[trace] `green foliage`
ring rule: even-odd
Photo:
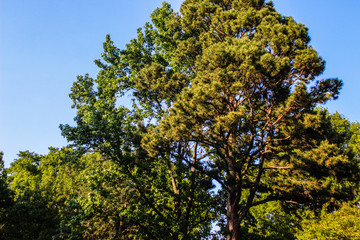
[[[42,191],[40,184],[41,182],[41,173],[40,166],[41,156],[28,152],[19,152],[19,158],[12,163],[10,168],[6,170],[8,176],[6,181],[13,193],[13,202],[7,209],[6,230],[4,234],[7,239],[50,239],[56,233],[58,223],[57,210],[49,205],[49,193]]]
[[[275,11],[271,3],[263,1],[184,1],[181,9],[181,17],[177,18],[182,29],[177,33],[176,45],[163,71],[151,72],[132,72],[131,79],[147,74],[147,80],[151,79],[155,85],[157,80],[176,73],[186,75],[188,85],[184,86],[173,101],[167,114],[163,116],[155,128],[150,129],[144,138],[143,145],[153,157],[165,153],[176,154],[176,146],[183,144],[196,144],[205,157],[193,167],[219,183],[228,193],[227,213],[230,236],[234,239],[239,238],[239,224],[245,217],[251,207],[273,200],[278,200],[317,207],[330,200],[342,198],[347,191],[338,192],[340,184],[353,181],[344,175],[342,179],[337,179],[341,172],[356,166],[356,163],[339,155],[339,150],[330,133],[325,131],[330,125],[325,113],[314,109],[315,107],[337,97],[342,84],[338,79],[314,80],[324,69],[324,61],[310,45],[306,27],[297,23],[291,18],[282,16]],[[143,63],[145,68],[154,64],[151,60]],[[180,156],[179,161],[186,161],[186,157]],[[141,94],[135,84],[134,90]]]
[[[2,239],[6,239],[9,231],[9,226],[8,222],[9,214],[9,209],[13,203],[12,198],[12,191],[8,188],[7,181],[6,169],[4,168],[3,153],[4,152],[0,152],[0,238]]]
[[[288,240],[295,239],[295,235],[299,228],[301,219],[299,212],[293,212],[285,211],[282,206],[280,202],[270,202],[265,204],[254,207],[250,210],[249,215],[245,220],[242,225],[243,229],[246,233],[244,233],[248,235],[247,239],[255,239],[278,240]]]
[[[59,149],[50,148],[49,154],[44,156],[28,152],[20,152],[18,157],[6,171],[7,176],[6,183],[11,190],[11,204],[8,204],[6,208],[5,230],[0,233],[5,236],[4,239],[50,239],[59,235],[60,220],[70,213],[66,212],[67,205],[77,187],[78,172],[71,172],[76,170],[76,165],[73,161],[76,157],[77,153],[67,148]]]
[[[118,184],[124,183],[131,184],[134,192],[134,202],[129,202],[128,207],[120,211],[136,228],[137,238],[174,239],[198,239],[208,235],[213,217],[215,200],[211,198],[210,190],[213,186],[210,179],[184,161],[177,161],[179,154],[186,156],[188,161],[193,162],[192,155],[198,156],[196,145],[191,143],[178,146],[178,152],[174,154],[167,154],[151,157],[147,153],[141,144],[143,136],[152,126],[151,122],[160,119],[187,81],[184,74],[175,71],[178,67],[174,65],[170,67],[169,62],[172,58],[171,50],[175,48],[176,42],[173,38],[173,34],[179,27],[177,19],[169,5],[164,3],[162,8],[155,10],[151,17],[154,25],[146,24],[143,31],[139,29],[137,39],[132,40],[122,52],[116,48],[108,35],[104,44],[103,62],[99,60],[94,62],[101,68],[96,79],[85,76],[80,76],[73,86],[70,96],[74,102],[73,107],[77,109],[76,126],[61,125],[64,136],[76,146],[99,152],[105,160],[109,160],[116,164],[118,173],[121,177]],[[137,104],[131,109],[118,105],[118,97],[124,96],[127,91],[131,91],[137,100]]]
[[[61,125],[63,135],[76,146],[99,152],[106,158],[117,164],[125,182],[132,182],[143,205],[152,211],[141,210],[142,219],[153,219],[152,224],[146,225],[144,236],[156,238],[195,238],[194,232],[209,225],[219,208],[212,205],[217,196],[209,192],[215,180],[229,199],[222,207],[224,216],[215,216],[227,220],[227,230],[223,233],[233,239],[240,238],[240,226],[251,208],[270,201],[279,201],[288,208],[305,207],[318,210],[325,203],[336,205],[339,200],[349,200],[353,198],[358,178],[358,158],[344,146],[346,141],[332,124],[327,112],[316,107],[338,97],[342,82],[337,79],[316,80],[323,71],[325,62],[309,44],[310,38],[305,26],[276,12],[271,2],[247,0],[226,1],[196,0],[185,0],[181,7],[180,14],[175,13],[166,2],[151,15],[151,23],[146,23],[143,29],[139,29],[136,39],[131,40],[124,50],[117,49],[107,35],[102,59],[94,62],[101,68],[96,79],[81,75],[74,84],[70,95],[77,110],[76,126]],[[119,99],[128,93],[133,96],[133,107],[128,109],[118,103]],[[200,222],[207,219],[202,226],[193,223]],[[201,216],[205,212],[213,213],[206,216]]]
[[[271,202],[251,208],[249,215],[244,221],[242,225],[244,233],[243,236],[249,239],[295,239],[302,236],[304,225],[307,230],[310,225],[314,232],[320,225],[315,223],[320,220],[325,216],[329,215],[333,210],[338,208],[343,205],[343,201],[351,200],[355,196],[359,196],[359,180],[359,167],[359,157],[353,157],[358,155],[358,151],[351,147],[353,142],[357,137],[359,133],[358,123],[351,123],[343,116],[338,113],[329,115],[324,109],[318,109],[318,113],[323,113],[331,127],[321,127],[328,132],[326,136],[331,136],[333,143],[336,147],[331,147],[337,149],[336,156],[344,161],[351,158],[352,164],[347,163],[341,166],[337,161],[331,164],[337,165],[338,171],[331,170],[330,174],[339,173],[330,177],[326,174],[319,182],[332,189],[327,190],[338,197],[329,200],[323,207],[314,207],[310,202],[305,205],[291,204],[279,201],[275,202]],[[325,167],[317,167],[316,161],[323,157],[314,155],[312,167],[321,175],[320,169]],[[309,234],[300,239],[311,239]],[[265,179],[268,181],[274,181],[274,179]],[[319,156],[323,152],[317,152]],[[287,178],[295,177],[290,175]],[[317,202],[322,202],[318,198]],[[344,203],[347,207],[349,203]],[[307,188],[314,187],[309,185]],[[356,203],[357,199],[352,201]],[[325,161],[320,164],[325,164]],[[331,158],[328,159],[329,163]]]
[[[49,154],[43,156],[23,151],[0,180],[1,191],[7,191],[6,181],[14,195],[10,207],[2,211],[12,218],[2,227],[19,228],[9,239],[137,239],[210,239],[212,224],[216,221],[221,228],[213,239],[294,239],[305,213],[317,214],[325,205],[334,210],[344,201],[352,201],[358,193],[360,176],[360,125],[351,123],[338,113],[332,115],[318,106],[338,97],[343,82],[335,78],[320,80],[316,79],[324,70],[325,62],[311,46],[307,28],[290,17],[285,17],[276,12],[271,2],[262,0],[185,0],[179,13],[174,12],[166,2],[152,13],[151,19],[122,50],[116,47],[108,35],[103,45],[102,59],[94,62],[100,69],[96,77],[78,76],[71,89],[70,97],[76,110],[75,126],[61,125],[62,133],[71,144],[68,148],[50,150]],[[132,107],[121,106],[121,100],[130,95],[133,103]],[[220,191],[214,189],[216,182]]]
[[[11,192],[7,185],[7,176],[6,171],[4,167],[3,154],[3,152],[0,152],[0,212],[2,213],[0,216],[4,214],[4,212],[6,209],[11,203]]]
[[[119,199],[118,194],[120,190],[119,185],[119,179],[114,169],[108,161],[104,161],[98,154],[89,154],[81,157],[75,162],[67,164],[69,168],[76,172],[73,177],[76,183],[72,187],[73,192],[71,198],[66,202],[65,213],[62,218],[59,239],[120,239],[115,237],[116,231],[116,219],[118,218],[120,209],[125,200]]]
[[[339,240],[337,239],[355,240],[360,238],[360,210],[359,206],[352,206],[348,204],[344,204],[341,208],[331,213],[329,213],[324,209],[319,217],[310,220],[304,221],[303,226],[303,231],[297,234],[297,239],[302,239],[311,240],[315,239],[320,240]]]

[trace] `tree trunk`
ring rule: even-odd
[[[237,193],[236,188],[237,187],[233,186],[228,193],[227,210],[227,219],[228,231],[227,240],[238,240],[240,236],[240,231],[239,210],[239,206]]]

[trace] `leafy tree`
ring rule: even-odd
[[[117,218],[124,215],[126,220],[136,231],[136,238],[141,239],[198,239],[209,234],[212,219],[211,198],[208,190],[213,187],[210,180],[193,169],[188,169],[166,156],[150,158],[140,145],[142,134],[147,130],[142,123],[145,115],[138,111],[131,111],[122,106],[116,107],[116,95],[121,93],[121,85],[112,82],[110,67],[102,66],[104,69],[100,71],[98,77],[94,80],[87,76],[78,78],[73,87],[71,96],[75,102],[74,106],[78,108],[78,114],[75,119],[77,123],[77,127],[62,126],[63,133],[67,136],[69,141],[73,141],[76,146],[80,146],[92,151],[100,152],[105,160],[110,160],[118,165],[117,174],[121,176],[119,184],[125,184],[130,183],[132,190],[135,190],[134,196],[136,196]],[[104,43],[105,52],[114,47],[108,43]],[[194,190],[201,185],[201,191]],[[95,82],[97,89],[92,88]]]
[[[349,199],[349,195],[359,197],[359,188],[358,184],[359,174],[359,166],[355,165],[359,163],[359,149],[357,149],[360,133],[359,123],[352,123],[339,113],[331,114],[326,113],[331,123],[331,127],[333,134],[333,139],[336,139],[338,152],[337,156],[343,158],[344,160],[348,159],[354,162],[353,169],[346,169],[346,173],[354,176],[347,179],[353,178],[352,182],[344,181],[339,181],[342,177],[337,177],[337,181],[325,181],[331,182],[335,192],[342,193],[342,197],[338,197],[341,201],[336,202],[331,201],[322,208],[318,208],[314,209],[307,206],[294,206],[290,207],[281,201],[271,202],[251,208],[249,215],[242,224],[243,229],[247,235],[246,239],[296,239],[296,235],[302,239],[311,239],[306,237],[302,237],[304,225],[305,227],[305,232],[310,232],[309,227],[315,232],[317,228],[321,228],[317,222],[322,220],[323,216],[327,216],[342,205],[349,206],[353,201],[352,205],[357,203],[357,198],[350,202],[343,202]],[[345,191],[342,191],[337,188],[345,188]]]
[[[172,33],[161,27],[158,31],[149,24],[145,26],[146,37],[139,29],[137,39],[132,40],[124,52],[115,47],[108,36],[104,45],[103,62],[99,60],[95,61],[101,69],[95,80],[86,75],[78,77],[72,88],[71,97],[78,111],[75,120],[77,125],[73,127],[66,125],[61,126],[64,135],[76,146],[101,153],[104,159],[112,161],[118,165],[118,171],[123,177],[122,182],[131,183],[136,193],[136,204],[130,204],[131,211],[126,215],[137,228],[137,238],[142,239],[201,239],[209,234],[214,214],[216,199],[212,198],[209,191],[213,186],[211,179],[186,163],[166,154],[150,157],[141,145],[142,138],[156,119],[160,119],[164,111],[161,104],[170,104],[176,93],[170,95],[166,92],[161,95],[151,93],[132,72],[141,73],[145,62],[152,61],[152,51],[158,51],[155,62],[162,63],[169,53],[162,51],[155,50],[155,45],[166,45],[171,48],[172,40],[168,38]],[[199,150],[196,144],[178,144],[176,153],[190,161],[196,162],[199,158]],[[133,92],[139,101],[131,110],[119,105],[118,98],[124,95],[128,91],[132,91],[134,85],[145,87],[137,92]],[[156,10],[152,16],[154,22],[160,27],[166,19],[174,20],[174,15],[169,5],[165,4],[163,8]],[[163,86],[159,81],[157,86],[159,94]],[[182,74],[176,74],[174,78],[179,79],[183,78]],[[158,65],[153,67],[155,71],[161,70]],[[173,91],[173,86],[167,86],[168,91]],[[159,42],[159,37],[165,37],[164,41]],[[154,101],[146,101],[147,97]]]
[[[7,184],[7,178],[6,169],[4,168],[3,153],[4,152],[0,152],[0,238],[2,239],[6,239],[8,238],[9,226],[9,220],[8,222],[9,214],[9,209],[12,205],[13,204],[12,197],[12,193]]]
[[[302,239],[311,240],[315,239],[320,240],[339,240],[337,239],[355,240],[360,238],[360,210],[359,206],[352,206],[348,204],[345,204],[338,210],[329,214],[325,209],[320,216],[320,217],[305,221],[303,224],[303,231],[298,234],[297,239]]]
[[[296,211],[288,211],[283,207],[279,201],[277,202],[273,201],[251,208],[249,214],[244,220],[241,226],[244,237],[246,239],[287,240],[296,239],[295,235],[299,230],[301,221],[304,214],[301,208]]]
[[[8,175],[6,180],[12,192],[12,203],[7,209],[8,216],[6,221],[7,227],[4,233],[7,239],[48,239],[57,238],[60,234],[60,221],[75,213],[66,210],[68,202],[80,191],[81,186],[78,186],[79,172],[76,172],[80,167],[75,160],[78,154],[71,149],[66,148],[60,149],[50,148],[49,154],[45,155],[40,155],[26,151],[19,153],[19,158],[14,161],[6,171]]]
[[[13,200],[14,202],[8,210],[8,218],[7,220],[8,226],[6,239],[50,239],[56,233],[58,223],[57,210],[49,205],[49,196],[44,194],[41,190],[40,184],[41,180],[40,162],[41,156],[30,152],[19,152],[19,158],[15,160],[7,171],[8,176],[7,181],[11,190],[14,192]]]
[[[4,166],[3,156],[3,152],[0,152],[0,198],[0,211],[3,212],[10,203],[10,191],[7,185],[6,179],[7,181],[7,175]]]
[[[26,151],[26,152],[19,152],[19,158],[12,162],[10,167],[7,171],[9,175],[8,179],[9,185],[15,194],[14,199],[16,200],[27,194],[28,192],[35,191],[39,190],[39,185],[41,177],[40,170],[39,168],[41,156],[37,154]]]
[[[324,62],[309,44],[310,39],[304,26],[295,22],[292,18],[282,16],[275,11],[271,3],[260,1],[207,1],[185,1],[181,8],[181,23],[183,37],[174,56],[190,59],[185,66],[190,66],[188,77],[190,84],[181,91],[172,105],[169,112],[147,136],[145,146],[154,155],[170,150],[163,147],[170,145],[170,149],[183,142],[197,143],[207,157],[196,165],[197,169],[218,182],[228,194],[227,211],[227,239],[240,239],[240,224],[246,216],[250,208],[269,201],[282,200],[291,203],[312,205],[316,207],[334,198],[343,197],[342,193],[332,190],[333,182],[341,168],[350,169],[353,163],[338,157],[336,145],[325,131],[329,125],[323,112],[314,110],[316,106],[336,97],[342,84],[338,79],[314,80],[324,70]],[[185,68],[178,71],[185,72]]]
[[[219,208],[212,203],[221,195],[210,194],[213,182],[217,182],[228,197],[222,211],[225,217],[224,233],[228,239],[240,239],[242,225],[251,208],[273,201],[279,201],[290,209],[304,207],[319,209],[325,203],[335,204],[339,199],[353,199],[358,177],[358,159],[356,155],[344,151],[343,139],[332,126],[327,112],[316,107],[338,97],[342,82],[337,79],[315,80],[323,72],[325,63],[309,44],[310,38],[305,26],[277,13],[271,2],[260,0],[185,0],[178,15],[165,3],[151,14],[152,23],[147,23],[134,39],[122,50],[116,48],[108,35],[104,44],[103,60],[94,61],[101,68],[96,79],[81,75],[74,84],[70,95],[77,110],[76,126],[61,125],[63,135],[76,146],[101,153],[103,157],[117,163],[125,182],[131,182],[144,209],[135,212],[135,219],[145,219],[144,224],[138,224],[140,238],[194,239],[206,236],[209,232],[209,224]],[[132,110],[120,105],[119,100],[126,94],[131,94],[134,104]]]
[[[313,215],[302,222],[302,231],[299,231],[297,235],[297,239],[358,239],[360,235],[359,229],[360,225],[359,217],[360,212],[358,204],[359,191],[359,187],[355,188],[349,188],[350,183],[343,182],[340,188],[348,188],[349,191],[354,191],[354,195],[358,197],[352,201],[341,204],[339,209],[325,205],[319,215]],[[338,113],[331,115],[331,124],[336,130],[341,143],[339,147],[345,156],[344,158],[359,164],[352,169],[348,169],[342,174],[349,174],[355,176],[359,174],[360,150],[359,146],[360,140],[360,123],[352,123],[343,116]]]
[[[76,194],[72,194],[72,197],[67,201],[65,211],[68,214],[62,218],[60,239],[129,239],[130,232],[134,230],[133,225],[126,221],[127,217],[126,210],[132,197],[131,193],[133,188],[122,183],[121,176],[117,170],[116,165],[109,161],[105,161],[99,154],[86,154],[80,158],[75,162],[70,164],[73,170],[76,170],[76,175],[73,176],[77,183],[74,187]]]

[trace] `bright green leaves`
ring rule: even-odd
[[[78,177],[76,177],[77,185],[72,187],[76,189],[77,194],[73,196],[67,205],[67,209],[70,214],[63,219],[64,223],[63,230],[68,230],[68,238],[77,234],[85,238],[108,239],[113,236],[117,236],[131,232],[133,227],[129,221],[133,215],[128,207],[135,195],[131,182],[127,182],[118,167],[112,162],[104,159],[98,154],[87,154],[80,158],[77,162],[84,166],[80,168],[76,168]],[[120,223],[122,226],[121,230],[119,227]]]
[[[358,123],[354,124],[353,123],[350,127],[351,137],[349,141],[348,146],[352,151],[354,155],[355,158],[359,160],[360,158],[360,124]]]
[[[127,74],[130,90],[137,102],[149,116],[154,117],[154,114],[150,111],[155,111],[159,116],[163,114],[172,103],[179,92],[187,85],[189,81],[185,73],[188,66],[184,66],[184,64],[175,53],[178,45],[182,38],[181,26],[179,16],[174,13],[169,4],[164,3],[162,7],[155,10],[151,16],[153,24],[146,23],[143,30],[139,28],[137,38],[132,40],[121,53],[122,68],[118,71],[125,71]],[[123,79],[120,85],[125,84]]]
[[[124,89],[128,88],[128,80],[122,84],[124,79],[127,79],[122,72],[118,73],[117,69],[121,66],[119,62],[119,53],[113,45],[108,36],[107,41],[104,45],[104,50],[103,59],[111,65],[105,65],[98,62],[102,67],[96,79],[91,78],[87,75],[78,77],[71,90],[70,96],[74,103],[73,107],[77,109],[77,115],[75,119],[78,125],[77,127],[71,127],[68,125],[61,125],[62,132],[70,140],[93,149],[102,149],[107,152],[110,149],[115,149],[120,153],[127,144],[121,137],[133,131],[132,123],[136,121],[136,117],[132,117],[129,110],[122,106],[118,106],[118,99],[125,93]]]
[[[295,235],[299,230],[300,222],[301,220],[299,214],[301,212],[301,208],[296,214],[290,214],[285,210],[282,207],[280,202],[270,202],[265,204],[254,207],[250,210],[249,217],[245,220],[243,224],[244,230],[246,230],[248,235],[246,235],[247,239],[280,240],[291,240],[296,239]]]
[[[77,82],[74,82],[73,85],[71,94],[69,94],[70,98],[72,99],[74,103],[71,107],[76,108],[80,110],[83,105],[92,103],[96,100],[95,95],[93,91],[93,87],[94,83],[92,78],[91,78],[87,75],[83,76],[78,76],[77,78]]]
[[[172,55],[177,44],[181,37],[181,27],[179,21],[179,17],[173,11],[168,3],[164,2],[162,7],[155,9],[151,15],[151,19],[154,26],[156,28],[155,35],[156,36],[154,42],[156,43],[155,52],[162,55],[164,59],[168,62],[172,62]]]
[[[348,204],[344,204],[340,209],[333,212],[329,213],[324,209],[321,214],[317,219],[307,220],[302,224],[303,230],[297,234],[297,239],[311,240],[315,239],[320,240],[333,240],[342,239],[355,240],[359,238],[360,234],[360,210],[358,206],[352,206]]]
[[[59,234],[60,222],[60,218],[67,215],[66,206],[70,198],[74,196],[74,187],[77,183],[74,179],[77,173],[74,174],[75,168],[66,168],[76,155],[72,150],[65,148],[61,150],[51,148],[49,154],[45,156],[27,152],[20,152],[19,158],[12,163],[10,168],[6,169],[9,176],[7,180],[9,186],[14,193],[12,204],[8,206],[7,211],[8,216],[5,222],[6,227],[4,232],[0,233],[0,235],[5,234],[3,239],[51,239]]]
[[[12,163],[10,168],[7,171],[10,175],[8,179],[10,187],[15,193],[14,199],[16,200],[24,195],[28,192],[23,190],[34,191],[38,191],[40,188],[39,184],[40,182],[39,178],[41,179],[40,171],[39,167],[40,163],[40,156],[36,154],[28,152],[19,152],[19,159]]]

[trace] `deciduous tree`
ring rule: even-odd
[[[198,171],[183,161],[179,161],[168,153],[150,157],[141,144],[144,134],[152,128],[153,123],[160,119],[166,111],[163,107],[169,106],[183,84],[184,74],[174,72],[174,86],[170,83],[166,86],[160,82],[150,85],[154,90],[149,90],[143,82],[147,80],[154,80],[146,74],[163,74],[161,64],[165,64],[171,53],[158,48],[162,46],[172,48],[174,43],[171,39],[172,32],[168,32],[167,21],[173,22],[176,18],[168,3],[162,8],[155,10],[152,18],[158,29],[147,23],[143,32],[139,29],[137,39],[132,40],[123,52],[115,47],[108,35],[106,39],[102,60],[95,60],[100,69],[96,80],[87,75],[78,77],[72,88],[70,96],[74,103],[73,107],[77,109],[76,126],[61,125],[62,132],[74,146],[83,148],[100,153],[105,160],[110,160],[118,165],[118,172],[124,177],[122,181],[131,183],[135,193],[137,204],[129,204],[128,208],[132,210],[132,222],[137,228],[137,237],[147,239],[200,239],[209,235],[214,215],[214,206],[216,202],[209,190],[214,187],[209,177]],[[187,143],[182,143],[177,146],[176,153],[190,161],[196,162],[199,158],[197,144]],[[129,109],[119,104],[119,99],[129,91],[139,100],[134,108]],[[136,85],[139,91],[133,91]]]
[[[260,0],[185,0],[178,15],[165,3],[153,12],[151,19],[123,51],[115,47],[109,36],[104,44],[103,60],[95,62],[101,69],[96,79],[81,75],[74,84],[70,95],[77,110],[76,126],[61,125],[63,133],[74,145],[97,151],[118,164],[122,171],[132,182],[143,203],[152,213],[153,226],[145,226],[147,237],[181,239],[194,238],[201,228],[207,228],[212,216],[204,212],[214,209],[209,191],[215,181],[227,195],[226,211],[227,239],[240,239],[240,226],[252,207],[271,201],[279,201],[290,206],[306,206],[317,209],[327,202],[335,202],[339,199],[351,199],[354,195],[352,190],[357,179],[357,160],[353,155],[344,153],[341,148],[341,139],[336,133],[326,112],[316,107],[338,97],[342,82],[335,78],[321,80],[316,78],[324,71],[325,63],[311,45],[307,29],[304,25],[278,13],[271,2]],[[131,93],[134,104],[132,110],[120,105],[119,98]],[[163,233],[154,231],[163,225]]]
[[[320,240],[335,240],[340,239],[355,240],[360,238],[360,209],[358,205],[352,206],[349,204],[344,204],[341,208],[329,214],[325,209],[320,216],[311,220],[305,221],[303,224],[303,231],[299,232],[297,239],[302,240],[302,239],[311,240],[315,239]]]

